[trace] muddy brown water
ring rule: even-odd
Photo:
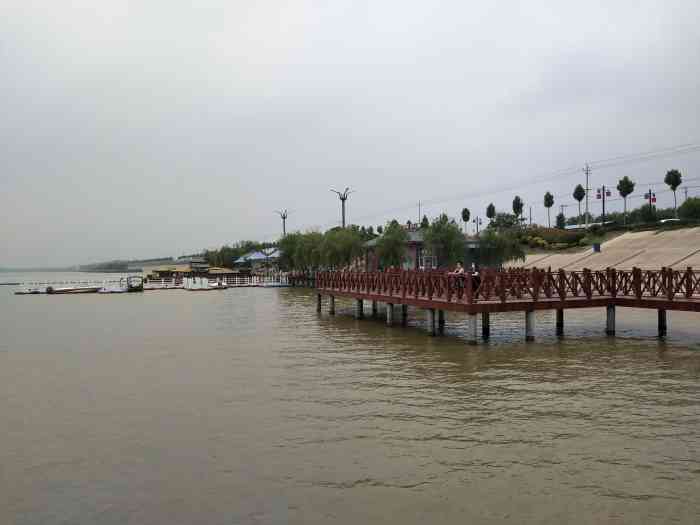
[[[203,293],[164,291],[125,295],[17,296],[0,287],[0,485],[0,524],[50,524],[463,523],[699,523],[700,511],[700,314],[669,313],[669,338],[657,340],[655,312],[618,309],[618,337],[604,337],[604,309],[566,312],[566,338],[556,339],[552,313],[537,313],[537,342],[523,343],[523,315],[492,315],[492,340],[472,348],[464,340],[464,317],[447,314],[447,336],[427,337],[422,313],[412,310],[409,327],[387,327],[379,320],[353,320],[351,301],[337,301],[338,316],[317,315],[312,291],[299,289],[241,289]]]

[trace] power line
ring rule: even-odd
[[[640,163],[667,157],[694,153],[700,151],[700,143],[688,143],[634,154],[623,155],[589,161],[587,164],[590,169],[602,170],[627,164]],[[511,184],[505,185],[489,190],[467,194],[455,195],[447,197],[438,197],[427,200],[421,200],[421,205],[433,205],[467,199],[472,200],[491,195],[496,195],[525,186],[570,176],[580,173],[580,167],[572,166],[526,179],[515,185]],[[394,213],[403,212],[410,209],[415,209],[415,203],[395,207],[354,218],[357,223]],[[313,225],[309,227],[325,228],[336,223],[334,221],[321,224]],[[274,237],[273,233],[264,238]],[[698,180],[700,177],[686,180]],[[650,183],[638,183],[645,186]],[[649,184],[657,184],[661,182],[653,182]],[[563,198],[563,194],[556,197]],[[586,192],[587,196],[590,188]]]

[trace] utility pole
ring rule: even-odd
[[[417,222],[420,226],[422,218],[421,213],[421,201],[418,201],[418,220]]]
[[[346,202],[350,194],[355,191],[351,191],[349,187],[346,187],[344,191],[340,192],[336,190],[332,189],[330,191],[337,194],[341,203],[341,207],[342,227],[344,230],[346,223]]]
[[[532,206],[529,206],[529,226],[532,226]]]
[[[476,234],[478,237],[479,232],[479,228],[482,223],[482,219],[480,217],[476,217],[471,221],[475,224],[476,230]]]
[[[648,192],[645,196],[645,198],[647,198],[649,202],[649,206],[650,214],[652,211],[652,205],[656,203],[656,198],[655,194],[652,190],[651,185]]]
[[[590,189],[589,186],[590,168],[587,162],[583,171],[586,176],[585,197],[586,195],[585,212],[585,224],[588,228],[589,220],[589,193]]]
[[[606,197],[610,196],[610,189],[603,185],[602,187],[597,189],[597,196],[596,194],[597,199],[602,199],[602,222],[605,223],[606,215],[605,205],[606,203]]]
[[[288,212],[287,209],[283,209],[285,210],[278,211],[276,212],[280,217],[282,221],[282,225],[283,237],[287,236],[286,235],[286,220],[288,216]]]
[[[684,187],[684,202],[687,201],[688,197],[688,187]]]

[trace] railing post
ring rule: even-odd
[[[566,296],[566,277],[565,272],[564,270],[560,268],[558,273],[559,283],[559,295],[561,300],[565,300]]]
[[[469,304],[473,304],[474,300],[473,285],[473,276],[471,271],[469,271],[464,274],[465,275],[464,282],[466,302]]]
[[[686,270],[685,281],[685,298],[691,298],[693,293],[693,278],[692,280],[693,274],[692,267],[688,266]]]
[[[612,297],[615,298],[617,295],[617,272],[615,268],[611,268],[609,271],[608,281],[609,283],[609,290]]]
[[[671,268],[666,268],[666,286],[667,296],[668,300],[673,300],[675,295],[675,291],[674,272],[676,271]]]
[[[583,273],[584,271],[584,285],[586,297],[590,300],[592,297],[592,278],[590,269],[584,268]]]
[[[640,300],[642,296],[642,280],[641,269],[635,266],[632,271],[633,273],[633,285],[635,297]]]

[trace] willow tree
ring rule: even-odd
[[[550,214],[551,208],[554,204],[554,196],[548,191],[547,191],[544,196],[544,205],[547,210],[548,218],[548,227],[551,228],[551,218]]]
[[[510,231],[503,231],[499,232],[488,228],[482,235],[479,240],[479,259],[482,265],[500,267],[503,263],[511,261],[515,262],[520,261],[524,262],[526,256],[523,246],[519,241],[517,235]]]
[[[336,268],[348,266],[363,253],[364,242],[358,230],[338,227],[327,231],[323,236],[323,240],[321,246],[321,252],[325,265],[332,268]]]
[[[396,220],[392,220],[386,227],[383,234],[377,241],[376,248],[378,256],[383,266],[387,267],[391,266],[400,267],[406,259],[407,244],[409,239],[408,232]]]
[[[446,214],[442,214],[435,219],[425,231],[424,236],[424,241],[433,254],[437,256],[439,265],[441,266],[453,264],[463,256],[464,250],[464,237],[459,227],[454,219],[450,219]]]
[[[618,192],[623,199],[624,216],[623,214],[624,225],[627,221],[627,198],[634,190],[635,184],[628,176],[624,176],[623,178],[619,180],[617,187]]]

